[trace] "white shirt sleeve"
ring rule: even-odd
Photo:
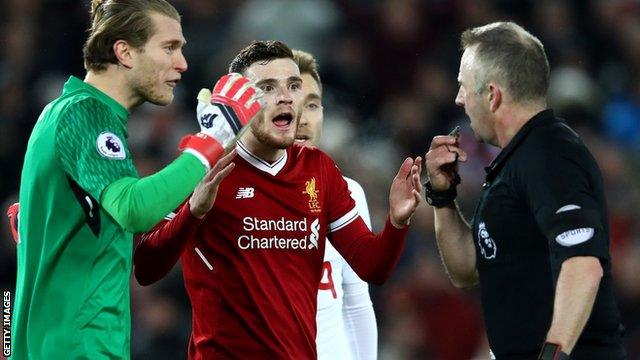
[[[349,265],[345,263],[343,270],[343,316],[350,349],[354,359],[361,360],[372,360],[377,359],[377,328],[376,319],[368,289],[368,284],[359,278]],[[371,229],[371,224],[369,212],[365,195],[361,186],[355,181],[345,177],[352,196],[356,203],[356,208],[367,226]]]
[[[348,188],[351,192],[351,197],[355,200],[356,208],[358,212],[369,229],[373,228],[372,227],[366,197],[364,191],[359,183],[352,179],[345,177],[343,178],[347,181]]]
[[[361,360],[373,360],[377,359],[377,327],[375,315],[370,298],[367,284],[364,282],[357,284],[343,284],[344,293],[343,304],[343,315],[347,337],[349,342],[349,346],[354,359]]]

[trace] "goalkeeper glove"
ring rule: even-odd
[[[261,99],[263,94],[248,78],[236,73],[230,73],[219,79],[212,91],[203,88],[198,94],[197,119],[201,129],[198,134],[186,136],[180,143],[180,149],[193,154],[201,160],[207,169],[211,168],[228,148],[235,144],[236,139],[241,135],[243,130],[247,128],[248,123],[262,107]]]
[[[13,203],[7,210],[7,215],[9,219],[9,224],[13,238],[17,245],[19,242],[18,225],[19,203]]]

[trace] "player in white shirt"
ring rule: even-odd
[[[318,290],[317,329],[316,340],[319,360],[350,360],[377,359],[377,327],[375,315],[369,293],[367,283],[360,279],[334,247],[327,240],[324,259],[322,277]],[[298,64],[303,81],[302,89],[304,98],[303,109],[295,141],[306,146],[317,146],[321,135],[323,119],[322,96],[322,87],[315,58],[306,52],[294,50],[294,59]],[[345,177],[358,211],[369,228],[371,228],[370,218],[364,191],[356,181]]]

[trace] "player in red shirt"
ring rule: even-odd
[[[316,359],[316,298],[327,237],[363,280],[380,284],[389,277],[399,258],[410,219],[420,201],[420,158],[405,160],[391,186],[389,217],[382,232],[377,235],[370,231],[358,213],[345,181],[332,160],[320,150],[293,145],[302,101],[301,76],[290,49],[281,42],[253,42],[239,54],[230,65],[231,72],[241,73],[253,80],[265,92],[266,107],[238,142],[237,155],[230,164],[232,154],[224,158],[195,191],[190,200],[151,231],[143,235],[134,255],[135,276],[142,285],[150,284],[163,277],[180,257],[186,286],[192,305],[192,331],[188,359],[250,358],[279,359]]]

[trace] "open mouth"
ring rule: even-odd
[[[304,143],[310,140],[311,139],[310,136],[309,136],[305,134],[296,134],[295,141],[298,143]]]
[[[276,127],[285,129],[288,128],[291,123],[293,119],[293,114],[288,112],[285,112],[278,115],[272,119],[272,122]]]

